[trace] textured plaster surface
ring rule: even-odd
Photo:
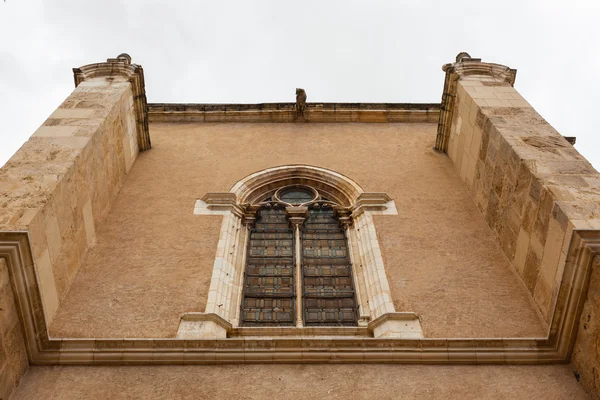
[[[98,227],[97,245],[90,253],[84,266],[76,278],[51,327],[51,335],[77,337],[175,337],[181,312],[204,311],[221,221],[220,217],[193,215],[194,201],[208,192],[228,191],[234,183],[251,173],[266,168],[288,164],[307,164],[327,168],[346,175],[371,192],[387,192],[396,202],[399,216],[376,216],[375,222],[395,305],[398,311],[415,311],[421,316],[425,337],[484,337],[545,336],[546,328],[538,316],[525,288],[512,269],[449,159],[433,151],[436,124],[215,124],[151,123],[153,149],[139,156],[112,208],[107,221]]]
[[[258,365],[238,366],[229,366],[63,367],[31,367],[12,400],[19,400],[43,398],[56,399],[225,399],[318,399],[322,398],[353,399],[375,398],[380,399],[408,398],[413,399],[587,399],[586,395],[575,379],[569,366],[412,366],[390,365]]]

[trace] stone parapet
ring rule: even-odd
[[[298,122],[319,122],[323,123],[332,122],[367,122],[376,123],[399,122],[437,122],[439,113],[439,104],[378,103],[307,103],[303,116],[296,116],[295,103],[265,103],[261,104],[148,104],[149,122],[263,122],[287,123]]]

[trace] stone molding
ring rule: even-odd
[[[301,184],[312,186],[322,193],[326,194],[334,201],[345,207],[351,206],[364,191],[360,185],[342,174],[319,167],[307,165],[297,165],[291,164],[264,169],[250,174],[233,185],[229,192],[235,194],[238,203],[253,203],[281,186]]]
[[[442,70],[446,73],[439,116],[435,149],[441,152],[447,153],[448,149],[448,143],[455,106],[454,105],[457,95],[457,81],[463,79],[467,79],[472,76],[482,80],[487,79],[492,82],[503,82],[508,83],[513,87],[516,77],[516,70],[500,64],[481,62],[481,59],[477,59],[471,58],[468,54],[463,52],[457,56],[457,62],[443,65]]]
[[[154,339],[132,338],[49,338],[47,330],[28,237],[26,232],[0,232],[0,256],[6,260],[26,341],[30,363],[47,365],[66,364],[110,365],[133,364],[207,364],[272,362],[277,363],[343,362],[347,363],[368,362],[442,364],[538,364],[567,362],[570,358],[577,329],[578,316],[586,296],[592,258],[600,253],[600,230],[574,230],[554,316],[548,337],[504,339],[495,338],[451,339],[408,339],[388,338],[380,339],[353,337],[235,337],[224,339]]]
[[[230,104],[172,104],[157,103],[148,105],[149,122],[264,122],[285,123],[302,122],[321,123],[360,122],[383,123],[403,122],[428,123],[437,122],[440,109],[438,104],[433,103],[421,104],[399,103],[307,103],[303,118],[297,118],[295,103]]]
[[[79,86],[80,83],[94,78],[103,77],[107,79],[117,76],[127,79],[131,84],[133,94],[137,131],[137,140],[140,151],[150,150],[151,145],[148,122],[148,109],[145,88],[144,74],[142,66],[131,63],[131,58],[128,54],[124,53],[115,58],[109,58],[106,62],[100,63],[90,64],[77,68],[73,68],[75,87]]]

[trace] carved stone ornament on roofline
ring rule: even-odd
[[[131,87],[134,101],[134,105],[137,133],[137,139],[140,151],[145,151],[150,149],[151,145],[148,122],[148,112],[143,69],[141,65],[131,64],[131,58],[127,53],[123,53],[115,58],[109,58],[106,62],[90,64],[77,68],[73,68],[75,87],[78,87],[82,82],[101,77],[108,79],[119,76],[124,78],[131,83]]]
[[[482,62],[480,58],[472,58],[467,52],[462,52],[457,55],[455,63],[450,63],[442,65],[442,70],[446,73],[440,109],[436,141],[435,150],[446,153],[448,149],[448,143],[456,98],[457,88],[457,81],[472,76],[486,76],[497,82],[504,82],[514,86],[517,70],[501,64],[489,63]]]

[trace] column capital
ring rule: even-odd
[[[242,224],[246,225],[247,227],[251,227],[255,224],[257,217],[257,213],[260,207],[259,205],[254,205],[244,204],[242,207],[243,211],[242,218]]]
[[[303,224],[308,214],[308,207],[304,206],[286,206],[286,212],[289,218],[290,222],[294,228],[299,227]]]
[[[352,224],[353,222],[352,215],[351,217],[352,212],[349,208],[343,207],[335,207],[335,211],[337,215],[340,224],[344,229],[348,229]]]

